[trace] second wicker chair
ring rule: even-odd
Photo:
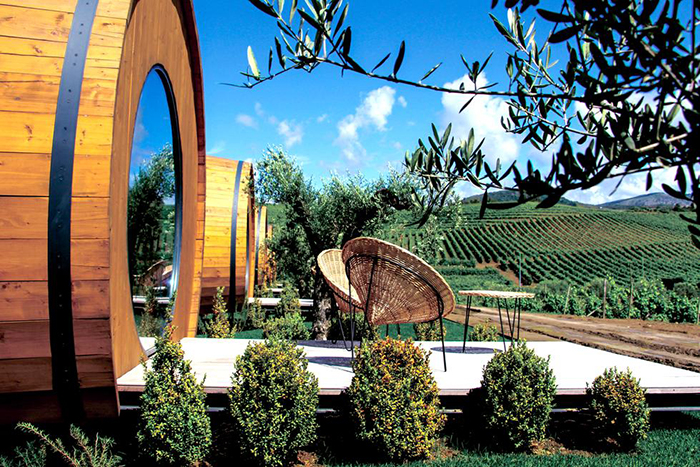
[[[386,324],[416,323],[439,320],[445,370],[447,369],[444,344],[443,318],[454,310],[456,304],[453,292],[442,276],[427,263],[407,250],[387,242],[373,238],[361,237],[346,242],[342,250],[342,257],[348,282],[347,288],[350,301],[360,303],[364,311],[367,323],[376,326]]]

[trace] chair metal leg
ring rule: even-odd
[[[348,350],[347,346],[347,342],[345,336],[343,326],[340,309],[336,309],[337,316],[338,320],[338,324],[340,328],[340,331],[344,346],[344,347],[346,351]],[[335,344],[337,340],[332,342]]]
[[[446,356],[444,338],[443,320],[442,313],[439,316],[439,320],[440,332],[442,349],[443,357],[444,369],[446,373],[447,371]]]
[[[350,325],[351,335],[350,343],[351,351],[351,359],[354,360],[354,344],[355,324],[355,315],[354,308],[352,312],[351,327]]]
[[[469,323],[470,317],[471,307],[471,303],[472,297],[468,295],[467,299],[466,312],[466,317],[464,327],[463,344],[462,353],[464,353],[466,348],[466,343],[468,336]]]

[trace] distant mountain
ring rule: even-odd
[[[519,193],[507,190],[499,190],[501,191],[489,192],[489,202],[501,203],[517,201],[519,197]],[[463,202],[467,204],[481,203],[482,197],[481,193],[464,199]],[[568,205],[572,206],[578,204],[566,198],[562,198],[559,202],[559,204]]]
[[[658,192],[638,196],[626,199],[618,200],[599,205],[599,207],[614,209],[645,208],[657,208],[666,207],[671,208],[678,204],[682,206],[687,206],[691,204],[690,202],[678,200],[665,193]]]

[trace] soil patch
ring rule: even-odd
[[[493,269],[516,286],[518,285],[518,278],[516,274],[512,270],[508,269],[504,270],[500,269],[501,263],[497,262],[485,262],[483,263],[477,263],[476,266],[477,269],[484,269],[491,268]]]
[[[611,319],[539,313],[527,313],[523,312],[521,316],[521,329],[520,336],[533,341],[558,339],[647,360],[700,372],[700,326],[687,323],[668,323],[630,319]],[[485,322],[499,323],[498,310],[489,308],[477,307],[472,309],[470,317],[470,324]],[[463,324],[465,317],[465,306],[459,305],[449,318]]]

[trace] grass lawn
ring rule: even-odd
[[[446,332],[445,341],[462,341],[463,337],[463,325],[448,320],[444,320],[444,324]],[[240,331],[236,333],[235,338],[240,339],[263,339],[263,334],[261,329],[254,329],[250,330]],[[401,324],[400,331],[401,338],[411,338],[415,340],[415,333],[412,324]],[[397,338],[398,334],[395,324],[389,327],[389,336],[393,338]],[[381,337],[384,337],[386,330],[386,325],[379,328]],[[308,321],[304,323],[308,329],[311,329],[312,322]]]
[[[338,467],[353,466],[357,467],[398,466],[464,467],[511,466],[538,467],[561,466],[581,467],[592,466],[665,466],[700,466],[700,415],[697,411],[683,413],[652,413],[652,429],[647,439],[640,442],[637,453],[601,453],[586,445],[586,440],[590,439],[590,432],[585,423],[577,423],[577,416],[568,414],[554,414],[551,432],[554,441],[544,445],[541,454],[507,454],[490,452],[477,444],[464,439],[459,434],[461,423],[454,423],[447,429],[446,444],[439,450],[438,455],[444,457],[428,462],[411,462],[403,464],[383,463],[370,460],[357,462],[357,460],[337,458],[339,450],[330,451],[331,446],[326,446],[319,451],[328,453],[329,459],[319,458],[319,463],[329,467]],[[348,446],[347,451],[357,456],[357,450]],[[321,440],[320,444],[328,443],[328,440]]]
[[[599,446],[591,445],[591,430],[582,414],[560,413],[554,414],[548,435],[551,440],[543,444],[537,454],[509,454],[490,452],[480,441],[481,427],[459,415],[450,416],[434,460],[403,463],[384,463],[378,454],[354,441],[348,420],[339,414],[319,414],[318,441],[299,456],[308,462],[295,465],[299,467],[381,467],[399,466],[408,467],[462,467],[513,466],[536,467],[563,466],[580,467],[631,467],[656,466],[665,467],[700,466],[700,412],[669,413],[652,413],[650,436],[641,442],[637,453],[621,453],[599,452]],[[119,419],[92,422],[82,427],[92,438],[96,432],[116,440],[115,451],[123,457],[124,465],[151,465],[138,458],[140,450],[136,440],[139,412],[123,411]],[[232,465],[246,465],[235,449],[236,434],[232,431],[228,412],[211,413],[214,446],[206,465],[213,467]],[[29,437],[10,426],[1,426],[0,431],[0,455],[11,455],[15,446],[24,446]],[[68,427],[64,425],[44,425],[52,435],[67,439]]]

